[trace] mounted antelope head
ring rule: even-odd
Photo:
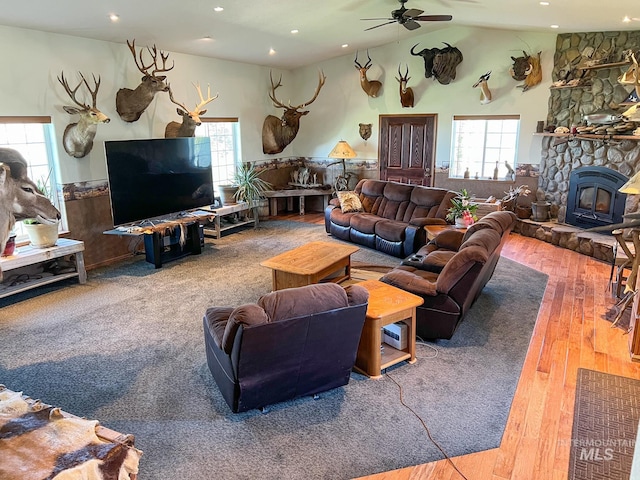
[[[146,66],[143,59],[143,48],[139,51],[139,60],[135,49],[135,39],[130,44],[127,39],[127,43],[138,69],[143,75],[141,82],[135,90],[127,88],[121,88],[116,95],[116,109],[123,121],[130,122],[137,121],[153,99],[156,93],[161,91],[165,92],[169,90],[168,86],[164,81],[167,77],[163,75],[157,75],[157,73],[166,72],[174,68],[174,62],[170,68],[165,67],[169,55],[157,50],[155,45],[151,48],[147,47],[147,51],[151,57],[152,62]],[[163,66],[158,66],[158,53]],[[151,73],[148,72],[153,67]]]
[[[262,134],[263,148],[263,153],[268,154],[274,154],[282,152],[287,145],[296,137],[299,129],[299,119],[310,112],[306,110],[299,111],[314,102],[326,80],[326,77],[320,70],[318,84],[313,97],[308,101],[297,106],[285,105],[276,98],[275,93],[276,89],[281,86],[281,77],[277,84],[274,83],[270,72],[271,87],[269,96],[275,107],[284,109],[282,117],[278,118],[272,115],[267,116],[263,124]]]
[[[11,230],[17,220],[22,220],[28,218],[36,218],[43,223],[53,223],[60,219],[60,213],[50,201],[38,189],[36,185],[27,175],[27,162],[18,151],[8,148],[0,148],[0,252],[3,252]],[[0,281],[2,278],[2,273],[0,269]]]
[[[618,83],[625,85],[633,85],[635,89],[636,95],[640,96],[640,72],[636,55],[633,51],[629,54],[629,58],[632,62],[632,64],[627,70],[627,71],[618,77]]]
[[[473,85],[473,89],[479,86],[481,90],[480,97],[480,104],[486,104],[490,103],[492,99],[492,95],[490,90],[488,86],[488,81],[492,72],[488,70],[488,72],[480,76],[477,82]]]
[[[358,61],[358,50],[356,53],[355,64],[355,68],[359,71],[360,83],[362,88],[368,96],[373,97],[377,97],[378,92],[382,86],[382,82],[375,80],[371,80],[371,81],[367,79],[367,71],[371,66],[372,62],[367,49],[367,55],[368,59],[367,63],[363,67]]]
[[[414,104],[414,94],[412,88],[407,86],[408,81],[410,78],[409,76],[408,65],[406,65],[406,72],[403,76],[400,70],[400,64],[398,70],[398,77],[395,78],[399,83],[399,87],[400,99],[402,107],[404,108],[406,107],[413,108]]]
[[[69,85],[62,71],[60,77],[57,77],[59,81],[71,99],[79,108],[71,106],[64,106],[63,109],[71,115],[79,115],[80,117],[77,123],[72,123],[67,126],[63,134],[63,146],[66,152],[71,156],[77,158],[81,158],[87,155],[91,151],[96,133],[98,123],[110,123],[110,118],[97,109],[97,95],[100,84],[100,76],[97,80],[93,74],[94,89],[91,88],[83,75],[79,72],[81,80],[76,87],[72,89]],[[82,84],[84,84],[92,97],[92,106],[79,101],[76,97],[76,93]]]
[[[182,116],[182,123],[173,121],[168,124],[165,129],[165,138],[186,137],[195,137],[195,128],[201,124],[200,115],[204,115],[207,110],[200,110],[204,106],[217,98],[218,94],[211,98],[210,85],[208,88],[207,99],[204,99],[201,90],[200,85],[193,83],[199,95],[200,101],[191,112],[183,105],[175,101],[171,88],[169,86],[169,94],[171,102],[178,105],[177,111],[178,115]]]

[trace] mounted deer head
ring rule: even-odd
[[[284,109],[282,117],[278,118],[272,115],[267,116],[263,124],[262,134],[263,148],[263,153],[268,154],[274,154],[282,152],[287,145],[296,137],[299,129],[299,119],[310,112],[306,110],[299,111],[314,102],[326,80],[326,77],[320,70],[319,75],[318,85],[312,98],[308,101],[297,106],[285,105],[276,98],[275,93],[276,89],[281,86],[281,77],[277,84],[274,83],[270,72],[271,87],[269,96],[275,107]]]
[[[407,83],[410,78],[408,75],[409,74],[408,65],[406,65],[406,72],[403,76],[400,70],[400,64],[398,70],[398,77],[395,78],[399,83],[399,88],[400,98],[401,104],[403,108],[410,107],[408,108],[413,108],[414,104],[414,94],[412,88],[408,87]]]
[[[171,88],[169,86],[169,94],[171,102],[182,108],[177,108],[178,115],[182,116],[182,123],[173,121],[168,124],[165,129],[165,138],[186,137],[195,137],[195,128],[201,124],[200,115],[204,115],[207,110],[200,110],[204,106],[217,98],[218,94],[211,98],[210,85],[208,88],[207,99],[204,99],[201,90],[200,85],[193,83],[199,95],[200,101],[191,112],[183,105],[175,101]]]
[[[79,122],[67,125],[63,134],[63,146],[66,152],[71,156],[77,158],[81,158],[87,155],[91,151],[96,133],[98,123],[110,123],[110,118],[97,109],[97,95],[100,84],[100,76],[97,80],[93,74],[94,89],[91,88],[83,75],[79,72],[81,80],[76,87],[72,89],[69,85],[62,71],[60,77],[57,77],[59,81],[71,99],[79,108],[71,106],[63,106],[64,110],[71,115],[80,115]],[[82,84],[84,84],[92,97],[92,106],[79,101],[76,97],[76,93]]]
[[[48,199],[27,176],[27,162],[18,151],[8,148],[0,148],[0,252],[3,252],[11,230],[17,220],[22,220],[28,218],[36,218],[43,223],[53,223],[60,219],[60,213]],[[2,278],[2,273],[0,268],[0,281]]]
[[[356,53],[356,57],[354,61],[355,67],[359,72],[360,83],[362,88],[368,96],[373,97],[377,97],[378,92],[382,86],[382,82],[375,80],[368,80],[367,75],[367,71],[371,66],[372,62],[367,49],[367,55],[368,59],[367,63],[363,67],[358,61],[358,50]]]
[[[135,48],[135,38],[130,44],[127,39],[127,43],[137,67],[143,75],[141,82],[135,90],[127,88],[121,88],[116,95],[116,109],[123,121],[130,122],[137,121],[153,99],[156,92],[165,92],[169,90],[168,85],[164,82],[166,76],[156,74],[169,71],[175,67],[173,61],[171,67],[167,68],[166,63],[169,55],[157,50],[155,45],[151,48],[147,47],[147,50],[152,60],[151,64],[145,65],[143,58],[143,48],[139,53],[139,61]],[[158,66],[158,53],[163,66]],[[151,73],[148,71],[153,67]]]
[[[480,76],[477,82],[473,86],[473,88],[480,87],[481,91],[480,96],[480,104],[486,104],[490,103],[492,99],[492,95],[490,90],[488,86],[488,81],[492,71],[488,71],[488,72]]]

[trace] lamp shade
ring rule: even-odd
[[[622,193],[636,195],[640,194],[640,171],[630,178],[630,180],[621,187],[617,190]]]
[[[329,158],[337,158],[341,159],[348,158],[354,158],[357,156],[355,152],[349,144],[345,140],[340,140],[328,155]]]

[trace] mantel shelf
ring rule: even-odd
[[[610,139],[619,140],[629,140],[640,141],[640,136],[632,135],[621,135],[599,134],[577,134],[555,133],[537,133],[537,132],[532,135],[537,136],[560,137],[572,139],[575,137],[576,140],[586,139],[589,140],[612,140]]]
[[[632,63],[628,61],[620,61],[622,62],[618,62],[602,64],[584,67],[578,67],[579,70],[594,70],[608,68],[612,68],[624,66],[629,65],[633,64]]]

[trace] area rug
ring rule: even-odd
[[[347,479],[442,459],[440,451],[432,444],[419,420],[401,404],[397,382],[402,386],[403,399],[422,418],[441,447],[452,457],[499,446],[547,280],[545,275],[502,257],[492,278],[451,340],[418,346],[416,364],[400,364],[388,369],[387,375],[376,381],[353,372],[349,385],[321,394],[320,399],[304,398],[272,406],[267,414],[256,411],[233,415],[223,399],[206,365],[201,317],[208,306],[234,306],[255,301],[271,288],[271,271],[259,265],[262,260],[315,239],[341,243],[324,232],[323,226],[283,221],[269,221],[216,240],[208,239],[203,253],[165,264],[160,270],[138,257],[111,267],[90,271],[88,283],[64,282],[9,298],[0,309],[0,383],[73,413],[95,419],[116,431],[135,434],[137,447],[144,452],[140,462],[140,478],[221,479]],[[396,266],[400,260],[362,246],[352,259],[359,265]]]
[[[578,373],[573,426],[572,430],[569,475],[569,480],[629,479],[640,416],[640,380],[579,368]]]

